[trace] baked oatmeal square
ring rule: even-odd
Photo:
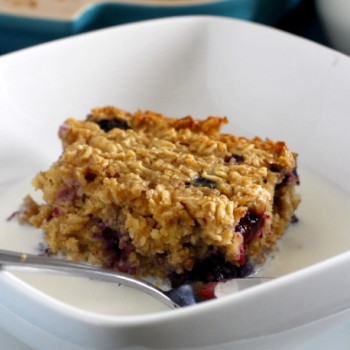
[[[191,117],[171,118],[149,111],[128,112],[112,107],[94,108],[84,121],[69,118],[58,130],[64,149],[58,160],[47,170],[36,175],[32,184],[42,191],[44,202],[39,204],[26,197],[20,217],[44,231],[50,254],[62,253],[74,260],[80,260],[140,276],[157,276],[170,279],[174,285],[195,280],[209,282],[235,277],[243,277],[264,261],[288,226],[300,201],[295,189],[299,182],[297,171],[297,154],[293,153],[284,142],[276,142],[256,137],[252,139],[221,133],[221,127],[228,122],[227,118],[209,117],[204,120],[196,120]]]

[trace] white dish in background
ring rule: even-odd
[[[280,251],[261,273],[280,277],[263,285],[223,298],[184,309],[169,311],[140,297],[125,293],[117,287],[65,277],[0,274],[1,305],[0,326],[35,349],[103,349],[146,348],[253,349],[291,349],[323,331],[350,318],[350,252],[350,224],[346,219],[350,206],[350,166],[343,152],[350,149],[350,139],[347,135],[350,125],[348,92],[350,85],[350,60],[346,56],[308,41],[262,26],[235,20],[211,17],[188,17],[154,21],[108,29],[40,46],[0,58],[0,161],[2,165],[0,176],[0,247],[34,253],[41,238],[38,231],[5,220],[17,207],[22,198],[30,189],[29,180],[38,171],[46,168],[58,157],[61,147],[56,135],[59,126],[68,115],[83,119],[94,106],[114,105],[133,111],[138,108],[150,109],[178,117],[190,114],[198,118],[210,115],[227,115],[231,122],[225,130],[247,136],[258,136],[285,140],[299,155],[303,202],[298,212],[300,222],[290,228],[280,244]]]
[[[349,55],[350,53],[350,2],[346,0],[316,0],[315,2],[316,8],[321,20],[325,30],[328,39],[333,47]]]

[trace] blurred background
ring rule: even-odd
[[[180,15],[216,15],[237,18],[260,23],[277,28],[337,49],[346,53],[350,52],[346,45],[347,33],[339,22],[338,16],[350,12],[350,1],[346,0],[111,0],[107,1],[101,0],[0,0],[0,54],[10,53],[17,50],[57,39],[106,27],[144,20]],[[343,21],[345,27],[348,21],[346,17]]]

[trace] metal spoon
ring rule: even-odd
[[[13,272],[18,271],[57,273],[67,275],[72,275],[90,278],[103,281],[112,282],[127,286],[143,292],[163,303],[170,308],[177,308],[195,304],[207,300],[216,298],[216,287],[226,282],[204,284],[200,282],[195,282],[165,291],[144,280],[138,279],[127,274],[100,268],[84,263],[79,263],[61,259],[3,250],[0,249],[0,270]],[[269,278],[254,278],[244,278],[231,280],[227,282],[229,292],[244,289],[266,281]],[[222,285],[219,289],[222,291]],[[223,294],[227,294],[226,290]]]

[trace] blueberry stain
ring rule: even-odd
[[[262,228],[264,223],[264,215],[255,212],[250,210],[249,209],[245,216],[241,218],[237,225],[235,227],[235,231],[241,233],[244,239],[244,244],[247,245],[258,235]]]
[[[225,260],[224,256],[220,253],[213,253],[204,259],[196,262],[191,271],[186,271],[180,274],[174,272],[168,277],[173,288],[183,285],[183,284],[198,281],[205,283],[217,282],[234,278],[241,278],[249,276],[253,271],[253,267],[251,264],[247,263],[241,266],[235,265]]]

